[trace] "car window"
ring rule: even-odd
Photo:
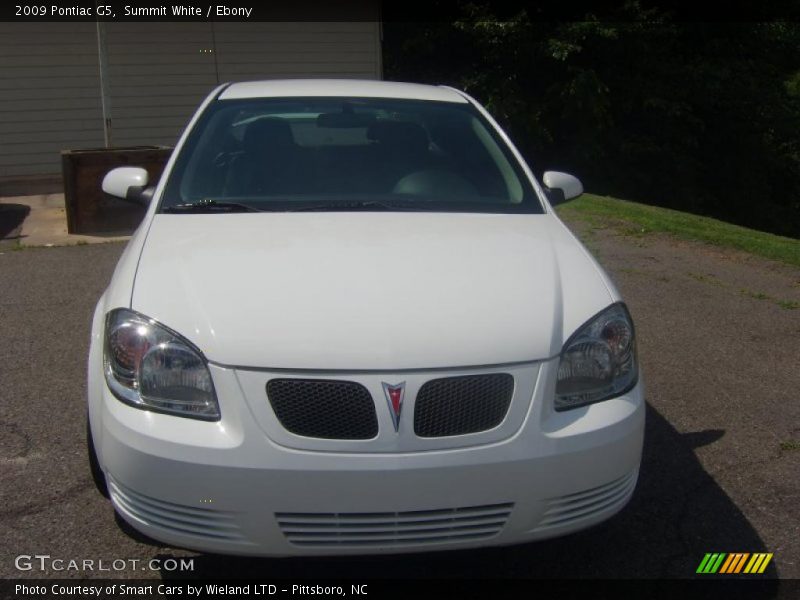
[[[367,98],[318,98],[314,97],[213,101],[190,133],[166,185],[160,209],[204,201],[243,203],[260,210],[278,210],[307,205],[320,208],[368,199],[381,202],[382,208],[504,212],[542,212],[541,206],[520,165],[504,141],[472,105],[459,103]]]

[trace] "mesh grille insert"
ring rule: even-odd
[[[360,384],[353,382],[329,380],[274,379],[268,382],[266,387],[268,399],[281,425],[291,433],[307,437],[327,439],[371,439],[378,434],[378,424],[373,400],[367,389]]]
[[[414,415],[414,431],[420,437],[441,437],[461,435],[484,431],[494,428],[502,422],[508,410],[514,389],[514,379],[509,373],[490,374],[453,377],[430,380],[423,385],[417,396]]]

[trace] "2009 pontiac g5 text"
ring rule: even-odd
[[[210,552],[270,556],[399,553],[513,544],[571,533],[608,519],[627,503],[635,489],[642,450],[645,408],[632,317],[609,277],[555,214],[553,206],[583,193],[581,182],[570,174],[548,170],[539,181],[505,133],[478,102],[453,88],[402,83],[344,80],[277,80],[220,85],[205,99],[179,141],[156,186],[143,168],[120,167],[106,174],[102,188],[109,194],[148,205],[146,216],[128,244],[95,310],[88,366],[89,456],[96,482],[122,518],[147,535],[167,543]]]

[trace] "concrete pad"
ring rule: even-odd
[[[91,244],[115,241],[124,241],[130,239],[130,235],[123,232],[88,235],[71,234],[67,233],[67,222],[64,197],[63,193],[22,196],[0,198],[0,203],[10,203],[27,205],[31,208],[30,212],[22,224],[18,240],[19,244],[23,246],[56,246],[80,244]]]

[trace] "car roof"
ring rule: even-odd
[[[223,90],[218,99],[223,100],[253,98],[288,97],[367,97],[401,99],[409,99],[463,103],[467,103],[466,98],[454,89],[441,86],[370,80],[344,79],[288,79],[284,80],[270,80],[233,83]]]

